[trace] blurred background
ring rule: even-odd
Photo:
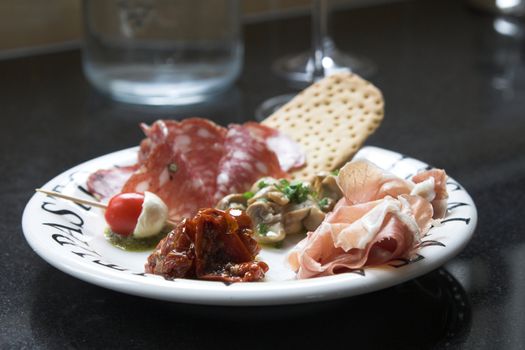
[[[3,0],[0,4],[0,59],[44,52],[49,52],[80,47],[82,32],[82,0],[51,0],[47,1],[35,0],[29,0],[7,1]],[[311,4],[310,0],[241,0],[242,18],[244,22],[254,22],[267,20],[273,18],[298,16],[309,13]],[[339,8],[360,7],[374,5],[397,0],[331,0],[330,5]]]

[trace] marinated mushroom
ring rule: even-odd
[[[301,207],[287,212],[283,215],[282,224],[284,231],[288,234],[296,234],[304,232],[303,220],[309,215],[311,207]]]
[[[320,199],[319,204],[320,208],[325,212],[328,212],[332,210],[338,200],[343,196],[342,192],[337,183],[337,177],[330,173],[324,172],[319,174],[315,177],[313,181],[312,186],[317,194],[318,198]]]
[[[255,192],[251,192],[255,194],[249,199],[247,203],[249,205],[259,200],[267,200],[267,196],[269,192],[274,191],[276,191],[276,189],[271,186],[267,186]]]
[[[304,233],[310,231],[314,231],[324,219],[326,214],[318,207],[314,201],[309,200],[302,204],[288,207],[283,214],[282,224],[287,234],[291,234]]]
[[[269,243],[281,241],[286,237],[286,231],[282,229],[281,220],[281,214],[282,208],[275,203],[264,201],[256,201],[248,206],[246,213],[252,220],[254,228],[255,238],[259,243]]]
[[[309,215],[302,222],[306,231],[314,231],[321,223],[324,219],[326,215],[322,210],[317,207],[313,206],[310,209]]]
[[[282,227],[281,222],[277,222],[271,226],[267,226],[263,224],[257,225],[255,229],[255,234],[254,238],[260,243],[273,243],[281,241],[285,238],[287,233]]]
[[[283,206],[287,205],[290,201],[286,196],[286,195],[279,191],[269,191],[267,194],[267,198],[271,201],[281,206]]]
[[[276,184],[278,181],[277,179],[270,177],[263,177],[254,183],[250,189],[251,192],[256,193],[260,190],[269,186]]]
[[[238,193],[234,193],[226,196],[222,199],[219,202],[215,207],[221,210],[226,210],[230,208],[235,209],[246,210],[247,208],[247,199],[245,195],[243,194]]]
[[[281,210],[278,205],[274,203],[262,201],[256,201],[248,206],[246,212],[251,218],[255,227],[258,223],[268,224],[273,224],[281,220]]]
[[[285,179],[277,179],[266,177],[261,179],[252,185],[249,193],[228,195],[219,202],[219,208],[238,208],[246,211],[246,213],[252,220],[254,228],[254,238],[260,243],[274,243],[283,240],[287,234],[297,234],[315,230],[323,220],[326,212],[330,211],[342,194],[337,184],[335,176],[325,173],[316,177],[313,183],[297,181],[291,182]]]

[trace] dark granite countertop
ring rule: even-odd
[[[223,123],[251,119],[257,106],[271,96],[294,91],[270,72],[271,62],[283,55],[306,49],[309,44],[309,19],[304,17],[247,25],[245,29],[246,50],[244,71],[235,88],[215,102],[190,108],[168,109],[141,108],[112,102],[92,89],[82,75],[80,51],[73,51],[0,61],[1,161],[1,200],[0,343],[1,349],[126,348],[254,348],[381,348],[422,349],[426,348],[525,349],[525,207],[523,200],[525,179],[525,27],[472,10],[459,0],[431,0],[389,4],[360,9],[337,11],[333,17],[333,36],[340,48],[370,58],[379,68],[371,80],[382,89],[386,102],[386,120],[367,143],[403,153],[441,167],[467,188],[477,205],[480,220],[472,240],[464,250],[442,268],[404,284],[365,295],[309,305],[236,308],[197,306],[163,302],[123,294],[85,283],[50,266],[30,249],[23,236],[20,216],[34,189],[71,166],[103,154],[136,145],[142,136],[137,123],[162,117],[200,115]]]

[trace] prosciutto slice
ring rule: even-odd
[[[200,208],[212,207],[226,194],[247,191],[252,183],[261,177],[268,176],[279,178],[288,177],[286,170],[304,164],[304,155],[297,146],[291,147],[292,141],[277,131],[254,122],[249,122],[243,125],[230,124],[227,129],[208,120],[197,118],[190,118],[182,121],[160,120],[150,125],[140,125],[147,137],[141,142],[137,163],[126,172],[116,169],[101,170],[93,174],[88,181],[88,189],[102,199],[110,197],[120,192],[140,192],[149,191],[157,194],[168,206],[170,219],[175,220],[193,216]]]
[[[393,259],[406,256],[428,230],[431,224],[432,208],[430,204],[421,197],[403,195],[398,199],[388,197],[381,200],[350,206],[343,202],[318,228],[315,232],[311,232],[292,252],[289,259],[292,268],[298,272],[297,278],[307,278],[327,275],[359,268],[365,265],[378,265],[383,264]]]
[[[398,195],[410,193],[415,184],[398,177],[380,168],[371,162],[366,160],[359,160],[348,163],[340,169],[337,181],[346,199],[349,204],[356,204],[363,203],[383,198],[388,195],[396,198]]]
[[[416,184],[410,193],[414,194],[421,195],[431,202],[434,212],[434,218],[442,218],[445,216],[447,209],[448,195],[446,187],[446,182],[447,176],[444,170],[440,169],[431,169],[431,170],[420,173],[412,177],[412,181]]]
[[[445,204],[446,210],[446,174],[441,170],[435,169],[419,174],[413,182],[396,177],[367,161],[356,161],[347,164],[339,171],[338,182],[344,195],[332,212],[314,232],[308,232],[307,237],[294,248],[289,256],[289,262],[293,270],[297,272],[297,278],[307,278],[330,275],[367,266],[380,265],[397,258],[409,258],[417,248],[418,244],[428,231],[435,216],[434,206]],[[437,217],[443,217],[444,212]]]
[[[446,182],[447,176],[444,170],[440,169],[433,169],[421,172],[413,176],[410,181],[402,179],[391,173],[380,168],[371,162],[366,160],[358,160],[348,163],[340,169],[337,181],[346,199],[349,204],[357,204],[384,198],[388,196],[396,197],[403,194],[409,194],[421,196],[431,202],[434,209],[434,218],[438,219],[444,217],[446,213],[448,195],[446,188]]]

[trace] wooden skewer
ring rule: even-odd
[[[88,200],[78,198],[71,196],[65,195],[61,193],[53,191],[46,190],[39,188],[38,188],[34,191],[38,192],[64,199],[75,202],[75,203],[86,204],[91,206],[100,208],[105,209],[107,209],[107,205],[99,202]],[[176,226],[178,223],[172,220],[168,219],[166,222],[171,225]]]
[[[99,202],[82,199],[66,195],[63,194],[58,192],[45,190],[40,188],[36,188],[35,191],[43,193],[49,195],[61,198],[72,201],[76,203],[85,204],[95,207],[101,208],[103,209],[107,209],[107,205]]]

